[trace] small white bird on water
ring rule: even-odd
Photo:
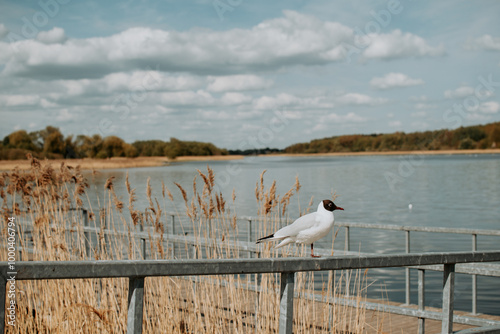
[[[333,210],[345,210],[342,208],[337,206],[330,200],[323,200],[318,206],[317,211],[303,216],[294,221],[291,225],[286,226],[282,228],[275,233],[257,240],[257,243],[274,240],[282,240],[275,248],[279,248],[294,242],[296,243],[309,244],[311,245],[311,257],[320,257],[313,254],[313,243],[327,235],[333,226],[334,224],[334,219]]]

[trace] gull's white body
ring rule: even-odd
[[[325,209],[322,202],[319,203],[317,211],[303,216],[294,221],[293,223],[280,229],[271,236],[260,241],[282,240],[275,248],[279,248],[291,243],[313,244],[316,241],[326,236],[330,231],[334,224],[334,217],[333,212]]]

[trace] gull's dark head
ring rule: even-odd
[[[341,207],[339,207],[334,204],[333,201],[329,200],[323,200],[323,206],[325,209],[325,210],[333,212],[335,210],[345,210]]]

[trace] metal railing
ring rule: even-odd
[[[67,279],[108,278],[125,277],[129,278],[127,325],[127,333],[142,333],[144,293],[144,281],[146,277],[171,276],[225,275],[277,273],[281,275],[280,286],[280,300],[279,333],[292,333],[295,272],[397,267],[432,265],[442,264],[443,268],[442,312],[440,317],[442,324],[442,333],[453,333],[455,272],[456,264],[465,263],[500,261],[500,251],[483,252],[420,253],[408,254],[374,255],[328,257],[316,259],[308,258],[275,258],[204,260],[132,260],[110,261],[25,261],[16,263],[16,280]],[[4,332],[5,320],[5,307],[7,283],[8,277],[5,271],[0,271],[0,332]],[[423,300],[424,293],[422,288],[419,292],[419,309],[413,313],[420,319],[420,332],[423,332],[424,320],[428,315],[424,308]],[[0,262],[0,267],[7,268],[7,262]],[[419,268],[419,272],[424,277],[424,270]]]
[[[477,235],[490,236],[496,236],[500,237],[500,230],[471,229],[461,228],[428,227],[426,226],[404,226],[385,224],[377,224],[355,223],[354,222],[346,223],[340,223],[336,223],[336,226],[345,228],[345,250],[350,251],[350,229],[354,228],[371,229],[398,231],[403,231],[405,234],[405,252],[410,254],[411,250],[410,232],[431,233],[456,234],[461,234],[470,235],[472,239],[472,245],[471,249],[473,252],[477,251]],[[472,277],[472,308],[471,313],[476,316],[477,313],[477,273],[471,273]],[[410,268],[405,268],[405,304],[409,305],[410,303],[411,288],[410,275]]]
[[[344,251],[351,252],[351,229],[366,229],[392,231],[400,231],[404,232],[405,242],[405,253],[411,253],[411,232],[427,233],[456,234],[471,235],[471,249],[473,252],[477,251],[477,236],[493,236],[500,237],[500,230],[475,229],[463,228],[434,227],[422,226],[404,226],[389,224],[372,224],[352,222],[335,222],[335,227],[342,227],[345,229],[344,236]],[[477,309],[477,275],[482,275],[472,270],[467,271],[465,269],[462,273],[470,274],[472,278],[472,284],[471,313],[474,315],[478,314]],[[411,287],[410,272],[410,268],[405,268],[405,304],[410,306]],[[256,240],[252,233],[252,223],[262,218],[257,217],[243,217],[242,219],[248,222],[248,241]],[[497,270],[491,270],[485,269],[482,274],[496,276],[500,276]],[[436,268],[427,267],[427,269],[435,270]],[[291,223],[290,220],[285,223]],[[419,284],[421,284],[419,279]]]
[[[145,260],[148,256],[147,243],[162,237],[165,243],[171,243],[172,259],[182,254],[176,254],[175,244],[193,245],[193,255],[196,247],[204,246],[209,247],[213,244],[213,240],[186,235],[176,235],[176,227],[182,223],[179,215],[169,214],[167,230],[171,229],[171,233],[159,234],[146,231],[139,225],[140,231],[131,234],[114,230],[90,227],[86,210],[81,208],[83,215],[84,228],[82,228],[85,239],[86,254],[92,259],[92,234],[102,233],[107,237],[112,235],[119,236],[131,236],[140,242],[140,254]],[[410,255],[410,232],[451,233],[468,234],[472,236],[472,251],[477,252],[477,235],[500,236],[500,231],[475,229],[427,227],[421,227],[389,225],[336,222],[335,226],[345,228],[345,251],[335,250],[335,254],[343,256],[369,256],[369,254],[356,252],[350,252],[351,236],[350,230],[353,228],[401,231],[405,232],[405,251]],[[429,264],[420,264],[416,266],[412,266],[412,270],[418,270],[418,310],[399,306],[390,306],[382,303],[366,302],[361,303],[366,309],[375,310],[416,317],[423,323],[427,319],[441,320],[441,314],[424,310],[425,270],[443,271],[444,266]],[[454,267],[454,272],[472,275],[472,314],[476,315],[477,305],[477,282],[476,275],[482,275],[500,277],[500,266],[496,265],[476,264],[468,264],[457,261],[458,265]],[[238,219],[248,222],[246,241],[225,241],[233,249],[245,252],[251,257],[260,253],[263,249],[255,244],[256,232],[252,225],[261,218],[255,217],[243,217]],[[455,322],[477,326],[492,325],[499,325],[498,322],[467,316],[455,316]],[[409,274],[410,268],[405,268],[406,274],[406,304],[410,305],[410,283]],[[333,302],[349,306],[352,302],[347,298],[337,298]],[[318,248],[314,250],[320,255],[327,256],[331,255],[331,250]],[[67,231],[67,233],[78,232],[74,228]],[[308,299],[316,299],[316,295],[310,295]]]

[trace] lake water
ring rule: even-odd
[[[268,157],[248,157],[242,160],[226,161],[173,163],[163,167],[128,169],[130,183],[136,189],[138,209],[146,207],[146,180],[150,177],[154,196],[161,198],[161,180],[179,200],[176,204],[183,213],[184,208],[179,191],[173,182],[179,183],[189,192],[192,188],[191,184],[199,169],[206,172],[207,163],[216,173],[217,188],[229,202],[234,188],[236,195],[235,210],[238,215],[257,216],[255,186],[263,170],[267,170],[264,182],[268,188],[273,181],[277,180],[277,193],[282,195],[294,185],[297,175],[302,187],[298,196],[293,197],[289,211],[291,219],[298,215],[298,204],[303,210],[314,195],[314,210],[320,200],[330,198],[334,191],[339,197],[334,201],[346,211],[335,211],[336,221],[421,226],[491,229],[499,229],[500,223],[500,155],[423,155],[389,156],[297,157],[276,156]],[[393,253],[405,251],[404,233],[400,232],[353,229],[351,233],[351,248],[362,252]],[[471,251],[471,237],[467,235],[411,233],[411,252]],[[370,279],[376,282],[370,287],[369,297],[388,297],[392,300],[404,302],[404,269],[381,269],[368,272]],[[478,277],[478,312],[500,314],[500,278]],[[471,310],[471,279],[468,275],[456,275],[456,309]],[[426,305],[440,306],[442,273],[426,271]],[[126,170],[104,170],[92,181],[99,192],[108,176],[115,176],[115,189],[124,200],[128,199],[124,182]],[[478,236],[478,250],[498,250],[500,237],[488,237]],[[315,243],[316,247],[331,248],[331,237]],[[337,238],[335,248],[343,249],[343,228]],[[417,272],[412,270],[412,290],[416,292]],[[416,302],[416,293],[412,294],[412,302]]]

